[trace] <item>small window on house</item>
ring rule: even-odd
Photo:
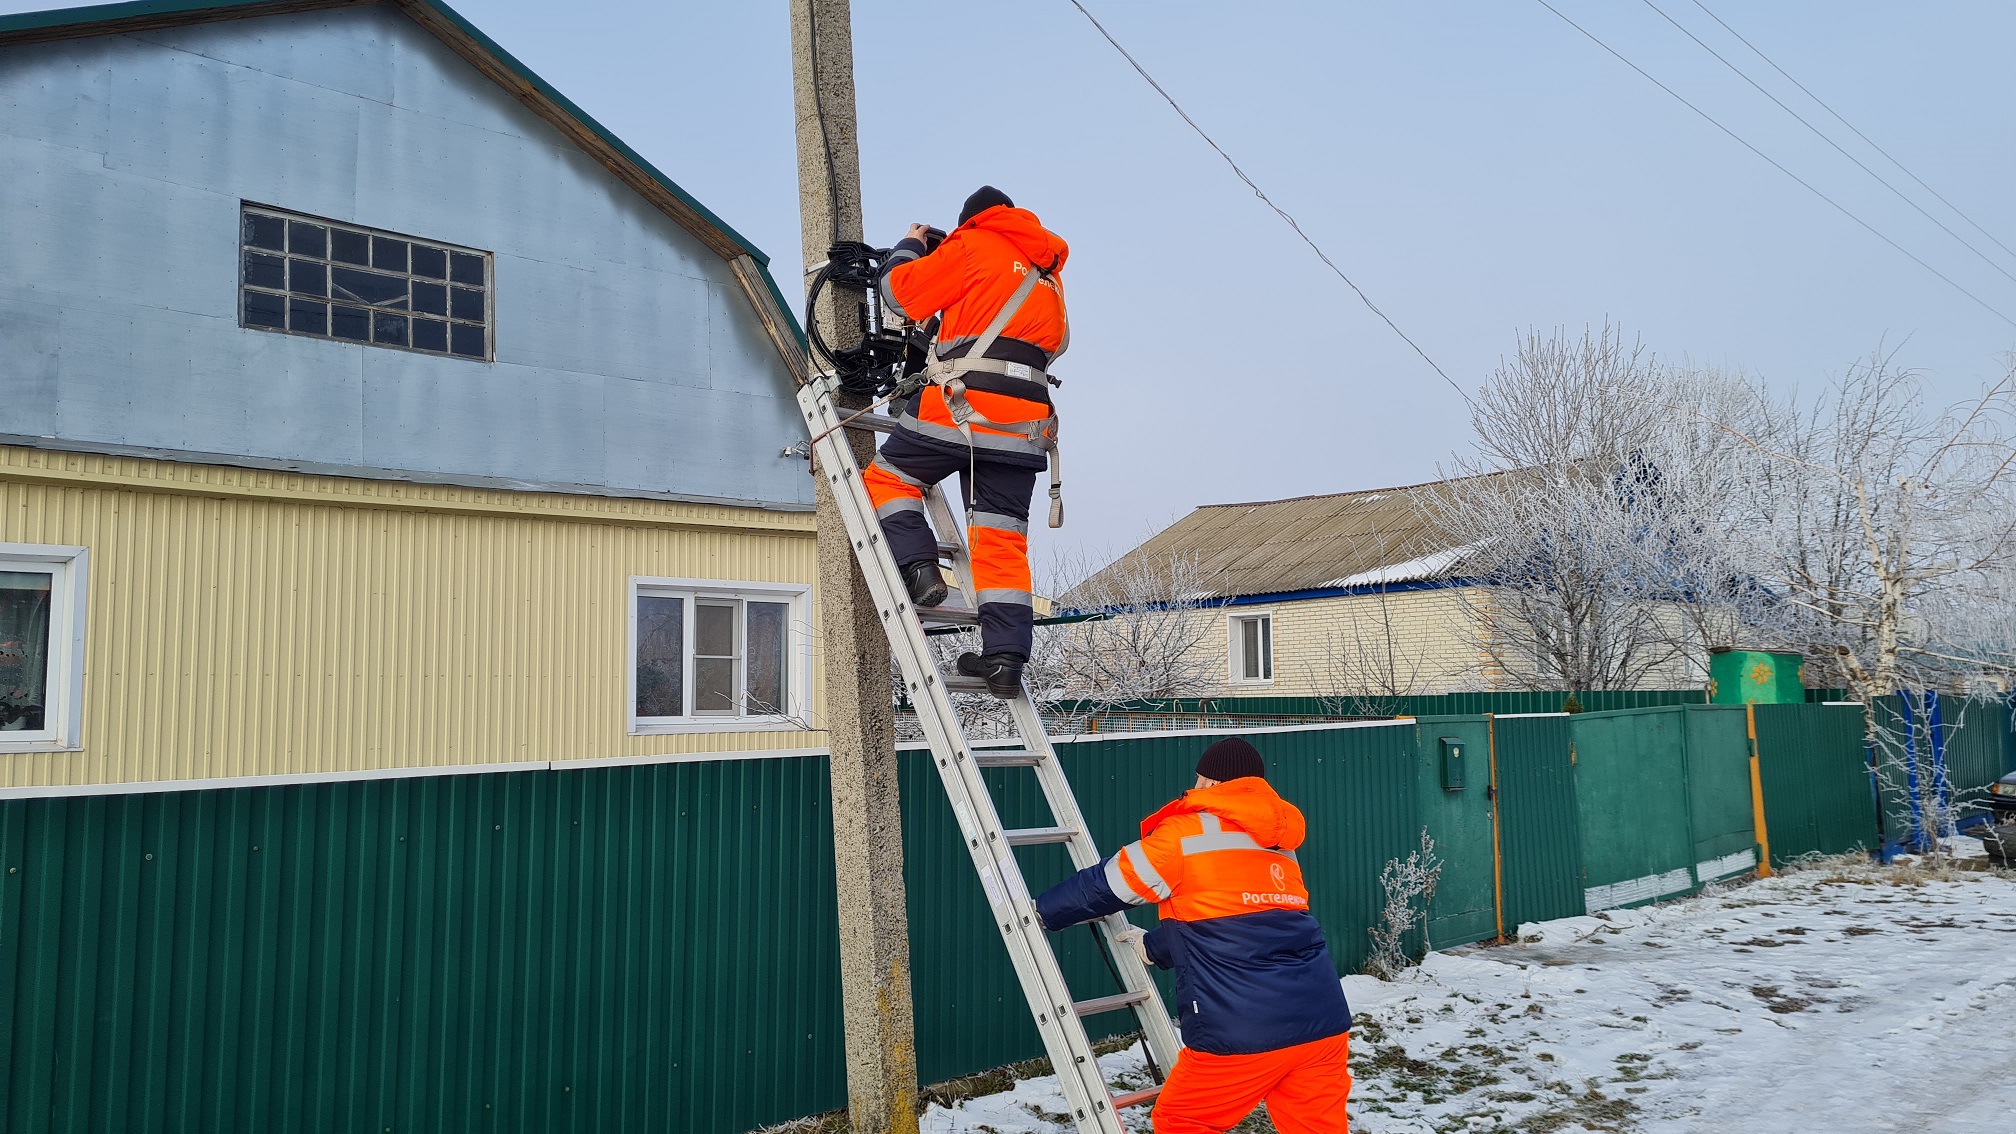
[[[74,750],[80,734],[84,591],[87,554],[84,548],[0,543],[0,751]]]
[[[246,204],[241,209],[241,326],[479,360],[492,358],[491,254]]]
[[[1272,682],[1273,668],[1271,633],[1271,615],[1252,616],[1235,616],[1230,619],[1231,639],[1229,654],[1232,682]]]
[[[802,631],[807,588],[683,580],[637,579],[633,581],[632,732],[706,731],[738,727],[803,727],[808,637]]]

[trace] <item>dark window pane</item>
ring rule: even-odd
[[[407,242],[384,237],[372,237],[372,265],[376,268],[404,273],[408,269],[407,258]]]
[[[683,704],[684,662],[683,598],[639,597],[637,601],[636,715],[640,717],[684,716]]]
[[[789,604],[753,601],[746,604],[747,629],[746,664],[748,713],[785,715],[789,712],[786,651]]]
[[[452,324],[452,352],[457,355],[474,358],[485,358],[484,329],[479,326]]]
[[[412,307],[414,311],[445,316],[448,312],[447,286],[441,284],[416,281],[412,285]]]
[[[736,608],[731,605],[696,603],[694,649],[695,656],[732,657],[734,653],[734,623]]]
[[[481,322],[485,317],[484,304],[484,292],[457,287],[452,289],[452,314],[454,318]]]
[[[321,262],[297,259],[289,259],[289,290],[299,293],[320,296],[327,296],[326,278],[327,268]]]
[[[484,257],[457,252],[451,254],[452,282],[479,286],[485,285]]]
[[[281,257],[248,251],[243,256],[244,284],[278,290],[285,288],[283,262]]]
[[[318,257],[325,257],[327,253],[327,229],[322,226],[291,220],[288,225],[290,237],[290,251],[298,255]]]
[[[694,662],[694,699],[696,714],[736,714],[738,710],[734,695],[734,660],[725,658],[711,659],[696,656]]]
[[[283,328],[285,324],[285,300],[283,296],[249,291],[243,292],[243,320],[245,325],[276,328]]]
[[[371,238],[366,234],[337,229],[331,231],[331,246],[330,259],[368,267]]]
[[[328,304],[298,299],[289,299],[289,329],[296,331],[324,335],[328,333],[327,327]]]
[[[277,251],[284,251],[284,236],[285,222],[280,218],[247,212],[243,216],[243,239],[245,244]]]
[[[368,310],[339,304],[332,307],[332,332],[335,337],[355,341],[367,341],[369,337],[370,319],[371,314]]]
[[[48,572],[0,570],[0,734],[18,730],[37,731],[44,730],[53,635],[51,625],[54,574]]]
[[[375,306],[404,309],[406,304],[407,279],[341,267],[333,267],[331,271],[333,295],[338,298]]]
[[[412,248],[411,261],[413,274],[435,279],[445,279],[447,275],[447,252],[442,249],[416,245]]]
[[[403,346],[408,344],[408,318],[403,315],[377,313],[374,317],[373,341],[382,344]]]
[[[448,344],[447,324],[436,320],[426,319],[414,319],[411,331],[411,345],[421,349],[446,352]]]

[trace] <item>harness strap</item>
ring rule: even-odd
[[[1044,373],[1022,365],[983,357],[1041,280],[1052,276],[1048,271],[1032,264],[1013,294],[961,359],[939,360],[935,342],[930,359],[920,376],[942,388],[952,420],[966,438],[972,451],[972,424],[1023,437],[1048,456],[1050,478],[1048,527],[1061,528],[1064,517],[1061,489],[1061,457],[1057,442],[1059,419],[1053,408],[1049,417],[1028,422],[998,423],[973,408],[966,397],[967,383],[958,375],[964,371],[981,371],[1023,377],[1008,370],[1010,366],[1036,374]],[[1068,318],[1064,338],[1053,359],[1068,346]]]

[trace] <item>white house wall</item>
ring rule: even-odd
[[[1462,596],[1478,594],[1474,589],[1446,588],[1395,592],[1383,595],[1352,595],[1224,607],[1195,615],[1214,624],[1203,640],[1212,654],[1212,669],[1225,683],[1213,693],[1234,696],[1316,696],[1361,691],[1353,687],[1372,682],[1396,684],[1399,692],[1436,693],[1499,687],[1498,679],[1470,629]],[[1271,615],[1274,662],[1272,683],[1231,682],[1229,656],[1231,619],[1265,613]],[[1390,637],[1395,665],[1386,666],[1384,642]],[[1364,692],[1386,692],[1374,686]]]

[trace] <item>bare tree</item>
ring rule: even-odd
[[[1135,702],[1201,696],[1215,686],[1217,653],[1210,646],[1220,630],[1211,614],[1220,604],[1196,556],[1152,557],[1131,554],[1100,567],[1084,556],[1055,559],[1038,589],[1060,595],[1058,621],[1037,627],[1023,680],[1044,710],[1048,730],[1061,735],[1084,730],[1102,711]],[[1014,734],[1005,703],[982,695],[959,695],[961,715],[974,739],[1004,738]],[[973,632],[940,635],[931,639],[941,668],[949,671],[959,652],[976,648]],[[915,721],[899,718],[899,729],[908,740]]]
[[[1462,570],[1482,588],[1463,592],[1475,647],[1502,679],[1532,688],[1630,689],[1681,669],[1726,630],[1729,615],[1710,612],[1733,603],[1741,588],[1722,554],[1721,521],[1700,508],[1718,468],[1704,431],[1675,431],[1675,400],[1719,397],[1726,382],[1676,374],[1608,325],[1580,336],[1530,334],[1489,379],[1471,408],[1478,455],[1455,461],[1456,475],[1431,495],[1426,507],[1450,544],[1468,550]]]
[[[1811,409],[1771,429],[1724,423],[1753,452],[1747,509],[1754,521],[1739,549],[1786,599],[1780,630],[1825,668],[1821,672],[1865,697],[1889,694],[1911,682],[1942,683],[1960,669],[1991,660],[1936,632],[1954,633],[1973,615],[1961,613],[1999,588],[2016,562],[2016,370],[2005,375],[1975,398],[1942,412],[1927,409],[1919,376],[1879,353],[1846,373]]]
[[[1745,421],[1716,421],[1716,426],[1741,441],[1749,457],[1741,484],[1750,524],[1733,535],[1734,553],[1757,570],[1765,589],[1782,600],[1754,628],[1805,654],[1819,682],[1845,685],[1867,706],[1868,736],[1883,786],[1905,798],[1930,834],[1949,832],[1959,800],[1937,764],[1928,767],[1918,735],[1889,717],[1891,697],[1908,698],[1902,710],[1923,719],[1926,690],[1963,691],[1973,676],[2011,671],[2009,585],[2016,571],[2016,370],[2005,374],[1974,398],[1940,412],[1927,407],[1920,378],[1880,351],[1847,372],[1807,409],[1759,401],[1764,412]]]

